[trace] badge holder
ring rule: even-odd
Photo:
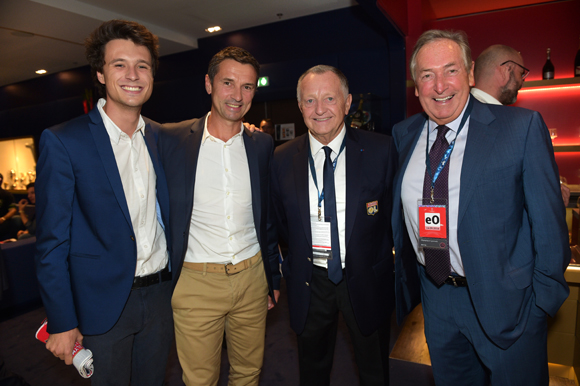
[[[418,200],[418,207],[419,215],[418,219],[419,227],[419,247],[423,248],[444,249],[449,249],[448,240],[447,218],[448,208],[448,199],[438,199],[424,198]]]
[[[324,221],[319,221],[317,216],[312,216],[311,219],[312,241],[313,258],[320,259],[331,260],[333,259],[331,241],[331,218],[326,216],[324,217]]]

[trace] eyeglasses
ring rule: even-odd
[[[530,70],[519,64],[518,63],[511,60],[508,60],[499,65],[501,66],[505,65],[505,64],[510,62],[518,66],[523,69],[522,78],[522,80],[526,78],[529,75],[530,71]]]

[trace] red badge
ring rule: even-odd
[[[444,206],[419,206],[419,229],[420,237],[447,239],[447,232],[446,209]]]

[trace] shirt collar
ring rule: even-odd
[[[222,140],[215,137],[209,133],[208,128],[207,126],[209,117],[212,113],[210,111],[206,116],[204,124],[204,129],[201,142],[202,146],[203,146],[208,138],[210,139],[208,140],[215,142],[219,141],[223,142]],[[240,125],[240,132],[236,134],[226,142],[224,143],[227,145],[231,144],[237,137],[241,137],[243,133],[244,129],[244,126],[242,122]]]
[[[461,120],[469,103],[469,98],[473,97],[470,95],[465,104],[460,115],[453,121],[446,124],[445,124],[451,131],[456,132],[458,131]],[[430,118],[429,119],[429,129],[432,134],[434,132],[439,125],[434,121]]]
[[[489,104],[502,105],[502,103],[494,97],[488,93],[475,87],[473,87],[470,92],[473,96],[481,102],[484,103]]]
[[[311,153],[313,156],[319,152],[325,145],[331,148],[334,154],[339,154],[342,143],[346,134],[346,128],[343,122],[342,128],[339,134],[327,145],[321,144],[318,140],[313,137],[309,130],[308,134],[309,136]]]
[[[100,98],[97,104],[98,110],[101,116],[105,127],[110,139],[113,143],[118,144],[121,136],[124,132],[110,119],[104,110],[104,107],[107,101],[103,98]],[[133,134],[135,134],[140,131],[143,135],[143,130],[145,126],[145,122],[140,114],[137,127]]]

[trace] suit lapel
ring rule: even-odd
[[[206,119],[207,116],[196,121],[192,126],[189,135],[184,140],[184,145],[182,148],[185,153],[184,158],[186,160],[184,169],[182,168],[183,172],[184,190],[183,188],[184,198],[183,202],[188,202],[188,207],[183,210],[190,215],[183,216],[187,224],[183,224],[185,229],[189,229],[189,224],[191,220],[191,215],[193,207],[193,198],[197,166],[199,153]]]
[[[395,177],[394,203],[393,206],[393,219],[402,219],[402,207],[401,196],[402,180],[411,157],[426,121],[426,115],[419,115],[416,120],[410,123],[403,134],[401,136],[398,145],[397,153],[405,155],[403,160],[399,159],[400,166]],[[393,231],[396,239],[399,234],[399,230],[402,229],[394,225],[398,223],[394,223]],[[397,225],[401,226],[403,225],[402,221]]]
[[[154,167],[156,174],[159,174],[160,166],[158,155],[156,140],[154,135],[152,131],[150,123],[146,123],[144,131],[144,136],[147,147]]]
[[[156,191],[157,201],[162,212],[157,214],[161,216],[163,226],[165,227],[168,223],[168,218],[164,217],[164,215],[169,213],[169,194],[167,188],[167,183],[164,171],[159,160],[157,145],[155,136],[152,130],[150,123],[146,123],[144,133],[144,137],[155,172],[156,176]]]
[[[261,245],[260,235],[261,236],[260,228],[261,224],[261,201],[260,178],[259,167],[258,150],[251,132],[249,130],[245,129],[242,135],[246,152],[250,177],[252,197],[252,207],[255,227],[258,239]]]
[[[309,185],[309,176],[308,172],[309,168],[308,162],[309,146],[309,135],[305,134],[298,147],[297,152],[293,157],[293,169],[295,184],[295,192],[297,199],[298,209],[302,223],[302,228],[309,243],[309,245],[312,245],[312,238],[310,222]]]
[[[118,168],[109,137],[99,112],[98,108],[94,108],[89,114],[91,121],[89,124],[89,128],[93,137],[96,146],[110,184],[114,194],[125,217],[129,226],[132,230],[132,224]]]
[[[363,156],[364,152],[358,143],[354,129],[347,128],[346,135],[346,222],[345,246],[348,250],[348,245],[355,223],[357,210],[356,205],[358,205],[361,187],[360,181],[361,171],[363,168]]]
[[[473,110],[470,119],[469,124],[467,141],[464,154],[461,174],[459,207],[458,214],[458,226],[460,225],[476,186],[478,179],[481,175],[482,167],[487,164],[486,160],[492,153],[499,129],[489,124],[495,120],[495,116],[491,112],[486,105],[482,104],[475,100]]]
[[[425,115],[422,115],[408,126],[406,131],[401,135],[400,145],[398,150],[399,154],[405,154],[405,158],[402,160],[398,160],[402,163],[398,173],[395,178],[397,188],[400,194],[401,183],[403,177],[416,145],[420,137],[422,130],[425,125],[426,119]]]

